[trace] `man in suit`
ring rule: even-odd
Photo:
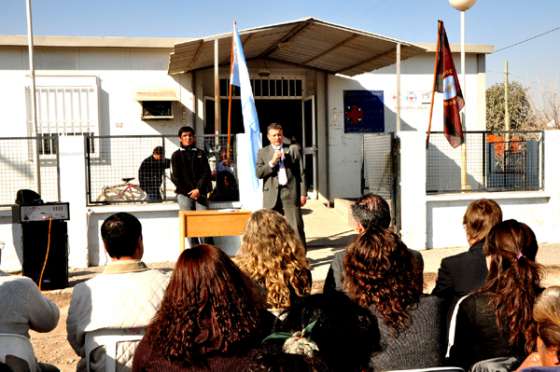
[[[463,217],[463,223],[470,248],[465,252],[452,256],[443,259],[439,269],[435,287],[432,292],[433,295],[443,298],[448,308],[448,323],[458,300],[465,295],[481,287],[485,280],[488,273],[483,248],[485,238],[493,226],[502,221],[502,212],[500,206],[492,199],[479,199],[470,203]]]
[[[257,158],[256,171],[258,178],[263,179],[263,207],[275,210],[284,215],[305,246],[305,236],[303,222],[300,207],[306,204],[307,198],[307,192],[302,158],[300,147],[296,145],[288,146],[284,144],[283,130],[281,124],[271,123],[267,129],[267,137],[271,144],[259,150]]]

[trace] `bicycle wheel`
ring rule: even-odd
[[[124,200],[131,201],[142,201],[147,199],[147,193],[143,190],[137,185],[131,184],[130,184],[125,188],[122,193]]]
[[[115,186],[108,186],[103,189],[103,194],[106,201],[122,201],[127,200],[124,196],[123,187],[125,187],[125,185],[117,185]]]

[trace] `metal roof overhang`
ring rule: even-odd
[[[311,18],[307,19],[251,29],[239,32],[243,43],[246,59],[266,59],[324,71],[331,73],[352,76],[384,67],[396,63],[396,45],[401,43],[401,60],[426,52],[426,49],[413,44]],[[170,55],[169,74],[173,75],[211,67],[214,62],[214,40],[218,40],[220,66],[229,64],[232,34],[228,33],[190,41],[176,45]]]

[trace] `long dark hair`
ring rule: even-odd
[[[261,312],[264,308],[264,303],[250,279],[243,274],[225,253],[212,245],[202,244],[182,252],[177,262],[159,309],[152,322],[148,327],[145,336],[151,344],[165,359],[188,366],[202,362],[206,354],[214,352],[223,353],[232,353],[245,346],[246,342],[254,338],[261,325]]]
[[[486,281],[479,292],[488,294],[490,298],[490,304],[495,310],[497,326],[508,338],[508,343],[512,346],[521,346],[524,342],[524,348],[527,353],[531,352],[534,348],[536,340],[536,327],[532,317],[534,303],[540,291],[541,268],[535,261],[538,246],[535,234],[526,224],[510,219],[497,224],[490,231],[485,241],[484,250],[485,255],[490,256],[491,260],[488,275]]]
[[[381,229],[371,224],[366,231],[355,239],[347,249],[347,253],[344,260],[344,286],[351,298],[358,302],[363,307],[373,306],[384,322],[396,332],[402,331],[408,327],[409,319],[409,311],[411,306],[419,303],[423,285],[414,269],[412,254],[396,234],[386,229]]]

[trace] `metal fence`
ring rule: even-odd
[[[466,163],[467,185],[461,186],[462,158],[461,147],[454,149],[450,146],[442,132],[432,132],[427,152],[426,168],[427,180],[426,189],[428,193],[441,193],[475,191],[522,191],[539,190],[543,188],[544,174],[544,137],[542,131],[502,132],[470,131],[465,133],[466,145]]]
[[[400,226],[400,212],[398,206],[398,201],[396,184],[396,180],[398,172],[398,146],[397,139],[393,133],[380,133],[376,134],[364,134],[362,146],[363,167],[362,174],[362,194],[371,193],[377,194],[386,199],[391,207],[393,220],[393,225]]]
[[[0,138],[0,206],[8,206],[14,204],[17,191],[21,189],[30,189],[39,193],[45,202],[59,201],[59,168],[58,155],[55,150],[49,154],[40,153],[39,158],[39,165],[37,165],[37,149],[42,147],[43,138],[40,136],[38,141],[37,137],[20,137]],[[58,135],[51,137],[49,140],[52,145],[58,147]],[[39,171],[40,177],[37,176]]]
[[[138,135],[116,136],[95,136],[91,135],[85,137],[87,186],[87,204],[144,203],[148,202],[149,196],[139,186],[139,168],[143,161],[152,155],[154,148],[161,146],[166,159],[170,159],[172,153],[179,148],[179,142],[176,135]],[[197,136],[197,146],[207,152],[211,169],[214,170],[222,152],[225,153],[227,136],[223,135],[218,136],[218,146],[216,146],[216,136],[212,135]],[[175,200],[175,187],[170,178],[170,168],[164,170],[164,175],[160,189],[162,201]],[[234,137],[232,137],[231,146],[233,167],[235,167]]]

